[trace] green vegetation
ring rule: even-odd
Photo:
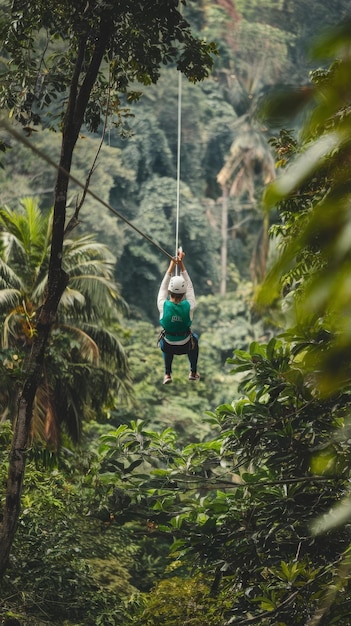
[[[3,199],[0,212],[1,419],[0,438],[1,529],[5,538],[12,481],[24,473],[10,474],[26,448],[26,464],[20,512],[7,567],[2,565],[0,622],[5,626],[204,626],[326,626],[351,624],[350,497],[350,378],[349,281],[350,23],[331,29],[348,12],[347,1],[321,2],[313,15],[306,1],[225,2],[203,0],[182,8],[193,27],[190,32],[171,1],[165,4],[176,41],[185,36],[186,50],[154,46],[145,62],[153,38],[166,23],[147,21],[151,39],[142,37],[143,2],[128,3],[133,34],[122,19],[122,40],[130,53],[118,57],[108,95],[107,56],[92,90],[73,151],[72,172],[83,181],[91,177],[91,188],[170,253],[174,242],[177,103],[176,60],[191,80],[206,74],[213,47],[202,40],[217,41],[220,54],[208,79],[195,84],[183,83],[181,208],[180,237],[199,300],[193,327],[200,333],[200,382],[192,386],[187,380],[187,362],[176,357],[172,386],[163,389],[155,298],[166,264],[160,253],[90,197],[82,203],[82,191],[69,184],[63,212],[51,195],[57,173],[5,132],[1,138]],[[14,3],[19,19],[0,60],[2,77],[1,106],[25,126],[29,142],[59,163],[61,134],[42,128],[55,125],[68,101],[75,102],[70,75],[81,41],[80,10],[95,29],[117,8],[106,1],[75,6],[39,3],[24,15],[25,2]],[[13,444],[17,397],[30,372],[42,311],[57,266],[53,267],[51,243],[69,284],[63,286],[45,344],[33,407],[32,435],[21,448]],[[89,40],[77,87],[82,89],[96,41]],[[314,44],[308,67],[305,52],[314,33],[328,29]],[[14,52],[15,40],[35,31],[38,19],[39,33]],[[61,253],[52,224],[61,219]],[[23,91],[15,89],[20,67],[25,73]],[[40,50],[43,57],[28,65],[29,55]],[[135,76],[143,83],[144,95],[135,92]],[[0,24],[2,35],[8,27],[4,10]],[[38,84],[40,59],[47,72]],[[70,29],[72,48],[63,36]],[[160,72],[161,58],[170,64]]]
[[[190,81],[195,82],[207,76],[213,64],[212,55],[216,53],[216,47],[193,35],[190,25],[184,18],[173,1],[165,5],[163,1],[152,5],[153,11],[149,10],[148,3],[116,5],[107,0],[96,3],[68,5],[47,4],[29,5],[20,1],[5,10],[0,24],[4,54],[4,68],[0,92],[0,104],[30,137],[39,123],[62,132],[60,154],[56,170],[50,249],[45,296],[39,311],[31,349],[25,357],[23,382],[20,389],[17,415],[15,420],[3,517],[0,529],[0,577],[6,569],[19,516],[21,494],[25,468],[25,453],[29,440],[34,404],[44,371],[45,352],[61,299],[67,287],[70,277],[63,264],[64,238],[77,223],[94,167],[94,161],[72,218],[66,225],[69,179],[76,145],[84,123],[91,132],[98,131],[102,115],[114,117],[115,124],[124,115],[120,97],[123,93],[129,103],[139,99],[141,93],[132,89],[137,83],[144,86],[157,83],[161,66],[174,61]],[[59,110],[54,112],[51,104],[60,95]],[[8,133],[17,136],[10,125],[5,126]]]
[[[119,311],[127,306],[120,298],[112,277],[114,262],[113,256],[104,245],[86,235],[74,240],[66,239],[64,246],[64,266],[71,276],[70,283],[61,300],[56,321],[44,360],[42,379],[38,387],[34,403],[31,436],[34,440],[45,442],[55,451],[59,447],[60,429],[64,424],[67,435],[75,442],[79,440],[83,420],[87,420],[91,414],[95,416],[103,414],[112,398],[114,402],[118,391],[130,393],[130,379],[125,352],[119,337],[121,333]],[[5,206],[0,212],[1,233],[0,237],[1,253],[0,280],[2,285],[0,306],[2,363],[6,376],[2,379],[1,398],[1,412],[13,422],[15,418],[19,381],[13,374],[13,370],[18,370],[32,346],[37,329],[37,317],[45,296],[50,248],[50,230],[52,222],[52,213],[44,216],[35,200],[29,198],[22,200],[22,206],[14,212]]]

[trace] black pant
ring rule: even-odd
[[[159,344],[163,353],[165,368],[165,373],[170,375],[172,370],[172,364],[174,355],[180,355],[187,354],[190,366],[190,370],[193,372],[197,372],[197,365],[199,349],[198,344],[198,335],[193,332],[187,343],[182,345],[169,344],[164,338],[161,338]]]

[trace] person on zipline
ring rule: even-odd
[[[163,384],[168,384],[172,382],[172,364],[174,355],[180,355],[187,354],[190,366],[189,381],[197,381],[201,378],[197,370],[198,352],[198,335],[191,332],[191,325],[196,302],[193,284],[185,268],[183,261],[185,254],[180,247],[177,257],[171,260],[169,266],[160,286],[157,299],[157,304],[160,315],[160,323],[163,329],[160,336],[159,344],[163,353],[165,370]],[[172,275],[177,264],[180,269],[180,276]]]

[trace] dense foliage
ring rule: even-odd
[[[122,518],[133,513],[134,505],[145,506],[156,534],[170,534],[173,538],[171,554],[191,571],[202,572],[207,583],[209,597],[217,597],[217,615],[214,624],[246,624],[254,614],[258,624],[306,624],[327,600],[328,619],[348,615],[350,596],[347,588],[350,533],[348,528],[333,529],[326,535],[312,534],[313,523],[347,493],[350,459],[348,445],[340,435],[347,421],[350,392],[346,391],[324,401],[311,385],[309,372],[304,375],[299,359],[298,345],[292,350],[288,343],[272,339],[266,346],[253,343],[249,352],[238,351],[232,360],[233,373],[246,375],[240,384],[242,398],[231,405],[221,405],[209,417],[213,435],[201,443],[191,443],[181,450],[169,429],[160,434],[149,431],[142,422],[120,427],[102,438],[102,477],[111,490],[118,484],[126,484],[131,501],[121,512]],[[168,624],[167,616],[159,617],[156,595],[149,600],[156,613],[154,619],[146,609],[147,624]],[[345,588],[343,598],[330,596],[330,587],[336,581]],[[195,601],[191,623],[202,624]],[[181,607],[174,623],[182,623]],[[172,586],[167,586],[167,593],[172,594]],[[145,472],[145,463],[152,467]],[[118,522],[118,510],[113,511]]]
[[[0,25],[0,31],[5,60],[0,92],[0,103],[28,134],[33,133],[33,125],[47,123],[54,111],[48,111],[54,94],[60,96],[58,119],[50,128],[59,128],[62,134],[60,154],[56,170],[49,258],[46,287],[42,304],[37,312],[31,350],[25,355],[23,369],[24,375],[21,383],[9,462],[7,488],[0,531],[0,577],[5,574],[20,512],[20,502],[26,462],[25,453],[29,440],[35,402],[44,372],[44,359],[59,304],[70,280],[70,274],[64,267],[64,238],[78,222],[79,212],[83,204],[94,165],[91,169],[73,217],[66,224],[69,182],[74,151],[84,122],[91,131],[97,131],[103,114],[106,122],[108,115],[121,116],[120,94],[124,94],[128,100],[138,99],[140,93],[130,90],[137,83],[145,85],[157,82],[162,64],[175,61],[179,71],[184,73],[190,81],[195,82],[207,76],[212,66],[212,55],[216,53],[216,47],[193,35],[191,28],[174,2],[153,3],[151,12],[149,2],[116,4],[106,1],[70,4],[42,3],[34,5],[19,0],[8,7]],[[7,132],[18,138],[18,135],[8,123]]]
[[[64,249],[65,257],[64,264],[71,277],[70,285],[63,294],[55,326],[53,330],[44,363],[43,375],[37,391],[34,406],[31,439],[45,442],[54,449],[58,448],[60,440],[60,430],[65,425],[65,431],[76,443],[79,439],[83,422],[94,412],[95,417],[102,414],[111,401],[115,402],[118,392],[130,393],[130,379],[125,351],[120,340],[120,311],[126,308],[112,279],[114,260],[107,247],[86,235],[74,240],[66,239]],[[23,375],[15,380],[14,371],[18,372],[26,356],[31,349],[36,330],[37,316],[45,295],[50,248],[50,227],[53,213],[44,216],[35,200],[28,198],[22,201],[21,205],[15,212],[5,206],[0,212],[0,270],[1,292],[0,305],[2,366],[7,373],[1,380],[0,404],[2,416],[14,421],[19,382]]]
[[[105,234],[100,212],[94,205],[80,227],[99,231],[103,239],[119,243],[117,276],[131,307],[131,319],[123,321],[125,345],[134,382],[135,403],[128,407],[113,402],[84,429],[81,448],[62,447],[59,457],[33,448],[29,453],[23,507],[9,568],[1,586],[3,624],[105,625],[185,626],[192,625],[326,626],[351,623],[349,500],[350,455],[348,442],[350,398],[348,312],[348,187],[345,171],[349,160],[348,49],[348,27],[329,38],[327,53],[340,59],[331,69],[315,72],[312,85],[289,93],[289,105],[309,103],[311,114],[302,134],[284,129],[271,143],[283,174],[267,188],[266,203],[275,206],[273,233],[283,251],[253,309],[249,267],[262,271],[264,246],[258,247],[268,223],[261,219],[259,197],[263,184],[265,132],[253,114],[263,92],[278,79],[278,58],[282,75],[306,83],[305,65],[300,63],[304,30],[309,36],[317,27],[303,0],[287,4],[287,13],[275,2],[201,2],[187,8],[196,28],[220,40],[221,55],[211,80],[191,88],[196,112],[186,103],[184,120],[187,144],[182,189],[182,242],[188,251],[189,268],[201,295],[195,321],[201,333],[201,382],[190,391],[181,357],[176,363],[172,390],[160,387],[162,362],[157,345],[154,297],[163,269],[151,248],[104,216],[110,232]],[[168,248],[174,219],[175,87],[172,69],[161,76],[158,89],[151,87],[129,124],[135,135],[121,140],[111,127],[110,146],[104,146],[103,196],[121,204],[126,214]],[[228,283],[231,292],[218,299],[220,234],[218,210],[226,191],[229,197],[229,227],[235,227],[228,245]],[[318,4],[318,13],[326,24],[340,17],[347,6],[341,2]],[[17,380],[17,362],[8,368],[8,353],[3,352],[4,392]],[[70,370],[70,353],[50,352],[60,374]],[[10,425],[1,425],[1,449],[7,453],[11,437]],[[269,108],[275,126],[285,101],[280,98]],[[32,140],[50,151],[54,142],[41,136]],[[276,303],[268,325],[264,318],[267,301]],[[216,176],[224,166],[225,189],[220,189]],[[8,466],[4,454],[0,469],[3,484]],[[121,165],[117,176],[113,169],[113,154]],[[27,179],[30,169],[24,164],[20,180]],[[85,155],[76,166],[86,172]]]
[[[218,293],[222,270],[219,258],[222,236],[222,190],[216,178],[231,153],[236,155],[228,172],[228,187],[236,191],[228,203],[226,289],[235,292],[238,276],[247,280],[261,279],[267,253],[260,202],[266,168],[271,168],[271,155],[267,141],[270,135],[266,125],[258,122],[255,115],[263,95],[276,83],[306,81],[309,67],[306,51],[311,38],[323,27],[334,23],[345,15],[348,6],[343,0],[333,3],[319,3],[318,14],[311,21],[306,0],[297,3],[292,1],[282,6],[276,2],[224,3],[214,2],[188,3],[183,12],[192,23],[194,32],[218,43],[220,55],[215,58],[212,75],[200,84],[189,84],[184,79],[182,87],[182,106],[180,232],[181,243],[188,254],[187,262],[199,294]],[[178,71],[172,66],[162,70],[158,84],[148,86],[139,102],[126,102],[121,95],[122,119],[108,117],[105,132],[105,145],[91,180],[91,189],[114,206],[172,254],[175,234]],[[80,231],[97,232],[100,240],[112,247],[117,258],[116,277],[124,297],[137,313],[155,324],[154,286],[161,278],[164,269],[161,255],[89,197],[80,213]],[[19,197],[38,192],[46,205],[51,207],[55,173],[44,161],[32,160],[28,152],[6,135],[6,141],[16,148],[7,152],[4,157],[16,185],[8,185],[6,171],[0,173],[0,179],[6,202],[15,207]],[[96,149],[89,131],[85,127],[78,140],[72,171],[83,183],[92,164]],[[33,125],[29,141],[56,160],[59,154],[59,137]],[[72,215],[79,190],[71,184],[68,214]],[[47,106],[49,120],[59,112],[58,103]],[[99,138],[104,131],[100,124]]]

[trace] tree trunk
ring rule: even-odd
[[[257,238],[252,255],[250,263],[250,270],[252,282],[256,285],[263,281],[266,273],[266,269],[269,250],[269,219],[267,213],[263,218],[262,228]]]
[[[54,211],[51,246],[46,297],[40,312],[31,351],[25,366],[25,378],[19,399],[17,417],[15,423],[10,455],[6,497],[0,531],[0,580],[6,570],[20,512],[21,495],[25,470],[26,450],[31,427],[33,402],[41,376],[46,345],[62,294],[68,283],[68,276],[62,269],[63,242],[66,214],[66,207],[69,178],[63,170],[70,172],[73,153],[84,118],[85,111],[109,41],[111,23],[107,17],[100,24],[100,34],[95,43],[95,47],[83,80],[79,87],[79,81],[85,59],[87,36],[83,34],[79,43],[74,71],[72,77],[68,102],[63,127],[63,133],[60,162],[55,189]]]
[[[15,424],[9,460],[9,466],[6,497],[3,513],[3,518],[0,533],[0,580],[6,569],[20,512],[20,504],[23,480],[24,476],[27,444],[31,426],[33,401],[40,380],[45,349],[51,326],[59,301],[68,281],[68,275],[61,270],[59,281],[51,293],[42,309],[37,326],[37,331],[28,360],[25,373],[25,380],[19,400],[17,418]]]
[[[224,184],[222,187],[222,205],[221,228],[221,274],[220,295],[223,296],[226,294],[227,275],[227,263],[228,229],[228,192],[227,188]]]

